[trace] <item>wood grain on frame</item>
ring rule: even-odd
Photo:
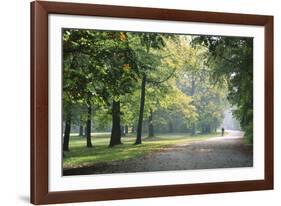
[[[258,190],[273,189],[273,17],[269,16],[225,13],[191,11],[164,9],[144,8],[85,4],[50,2],[45,2],[37,1],[31,3],[31,203],[36,204],[63,203],[72,202],[137,198],[198,194]],[[265,180],[260,180],[210,183],[156,186],[125,188],[84,190],[53,192],[48,191],[48,14],[62,14],[130,18],[199,22],[264,26],[265,30],[265,119]]]

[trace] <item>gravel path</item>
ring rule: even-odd
[[[242,137],[243,133],[236,131],[228,131],[229,135],[222,137],[215,137],[207,140],[185,144],[178,145],[165,149],[160,152],[156,152],[139,158],[125,161],[118,161],[108,164],[98,164],[94,166],[86,167],[82,168],[65,170],[63,175],[75,175],[115,173],[137,172],[160,171],[177,170],[200,169],[222,168],[245,167],[253,167],[253,150],[252,146],[242,144]]]

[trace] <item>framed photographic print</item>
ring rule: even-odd
[[[163,9],[36,1],[31,3],[31,203],[42,204],[168,196],[258,190],[273,189],[273,16],[268,16]]]

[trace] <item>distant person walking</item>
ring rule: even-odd
[[[223,126],[221,129],[222,136],[224,136],[224,132],[225,130]]]

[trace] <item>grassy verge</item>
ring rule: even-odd
[[[92,137],[93,148],[86,148],[86,139],[82,137],[75,136],[71,136],[70,143],[70,151],[64,153],[63,168],[77,168],[85,166],[93,165],[98,163],[102,163],[115,161],[120,160],[125,160],[145,155],[150,153],[159,151],[167,147],[173,146],[179,144],[187,144],[194,141],[203,140],[220,135],[217,133],[210,134],[204,135],[189,136],[189,134],[163,134],[151,139],[149,138],[144,138],[142,145],[132,145],[135,141],[135,135],[130,135],[122,138],[122,145],[119,145],[112,148],[108,148],[109,140],[109,134],[97,135]]]

